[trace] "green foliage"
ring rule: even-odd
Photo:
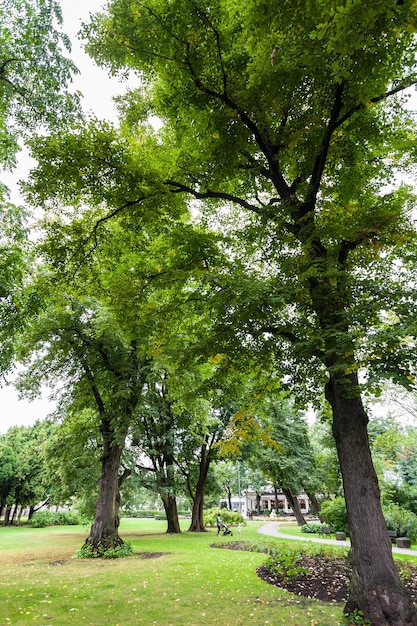
[[[0,440],[0,497],[3,502],[6,497],[8,505],[34,506],[48,499],[53,489],[53,479],[46,458],[46,446],[56,426],[48,421],[38,422],[31,426],[12,426]],[[9,449],[13,450],[13,457],[7,454]],[[8,467],[9,475],[4,472]],[[14,459],[14,465],[10,462]]]
[[[299,553],[295,550],[289,550],[279,551],[274,555],[269,557],[266,563],[267,568],[275,575],[283,579],[284,582],[288,582],[297,578],[301,575],[308,575],[309,570],[297,564],[299,560]]]
[[[303,413],[285,398],[278,399],[279,390],[270,398],[265,398],[258,401],[257,410],[257,418],[262,426],[263,437],[259,437],[255,443],[247,445],[248,463],[255,469],[261,471],[263,483],[267,480],[273,485],[296,494],[313,485],[317,487],[316,467],[313,452],[308,435],[308,427],[304,419]]]
[[[348,626],[371,626],[371,622],[369,619],[365,619],[363,611],[356,609],[354,609],[351,614],[347,613],[344,614],[344,623]]]
[[[15,153],[18,149],[18,138],[33,130],[36,124],[48,125],[68,122],[77,109],[78,96],[63,92],[76,70],[74,64],[65,56],[70,49],[70,42],[60,29],[62,17],[58,2],[45,0],[3,0],[0,6],[0,48],[1,52],[0,67],[0,163],[13,166]]]
[[[349,531],[347,519],[347,514],[345,500],[341,497],[334,498],[336,499],[324,501],[321,506],[321,513],[326,523],[333,528],[335,532],[344,532],[349,536]]]
[[[221,510],[217,507],[213,507],[213,508],[204,512],[204,526],[215,526],[216,522],[217,514],[221,516],[222,523],[229,525],[245,524],[246,523],[241,514],[238,512],[229,511],[228,509],[222,508]]]
[[[129,517],[155,518],[155,516],[160,515],[162,511],[158,510],[146,509],[139,510],[141,509],[137,510],[133,510],[129,512],[126,513],[126,516]]]
[[[28,217],[27,212],[4,201],[2,195],[2,187],[0,182],[0,377],[10,369],[15,350],[14,341],[25,322],[26,316],[30,310],[30,305],[27,301],[24,289],[25,277],[29,269],[32,259],[28,237],[27,221]],[[1,108],[1,79],[0,81],[0,110]],[[0,148],[0,163],[1,161],[1,146]]]
[[[111,547],[106,547],[101,544],[100,543],[96,549],[90,543],[86,542],[76,553],[73,558],[90,559],[94,558],[113,559],[123,558],[133,554],[133,548],[130,542],[123,542],[122,544]]]
[[[395,504],[391,504],[383,507],[383,512],[388,530],[396,532],[398,537],[408,537],[414,543],[417,538],[417,515],[411,512],[406,510]]]
[[[301,526],[301,532],[304,533],[310,533],[312,534],[320,532],[322,525],[321,523],[308,523]]]
[[[49,511],[39,511],[34,514],[28,522],[28,525],[33,528],[42,528],[48,526],[77,525],[82,523],[82,517],[71,511],[61,511],[57,512]]]

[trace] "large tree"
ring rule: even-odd
[[[125,476],[120,473],[120,463],[125,444],[125,440],[137,405],[139,401],[147,370],[147,358],[138,347],[138,339],[127,339],[117,328],[117,320],[96,300],[90,297],[84,299],[68,298],[56,291],[55,296],[43,301],[46,309],[41,312],[26,331],[21,344],[21,355],[26,353],[35,358],[25,374],[26,387],[35,391],[41,381],[53,381],[55,387],[59,380],[66,381],[61,390],[61,416],[90,409],[94,410],[96,427],[99,435],[101,472],[99,477],[95,519],[87,541],[95,551],[101,546],[105,548],[113,547],[122,543],[118,530],[119,523],[120,485]]]
[[[352,545],[353,580],[347,610],[360,609],[373,624],[417,624],[417,614],[398,578],[380,505],[378,484],[369,449],[366,417],[357,373],[361,364],[378,374],[405,380],[413,361],[408,353],[413,342],[399,341],[415,331],[407,271],[414,261],[404,253],[414,243],[414,231],[407,212],[410,207],[408,190],[395,187],[395,172],[409,158],[414,128],[397,95],[416,82],[415,51],[416,5],[410,0],[310,2],[273,2],[218,0],[208,4],[187,0],[136,2],[115,0],[108,5],[107,13],[92,19],[89,48],[98,61],[115,71],[133,67],[144,78],[142,91],[132,94],[125,107],[127,120],[135,129],[138,119],[152,112],[167,122],[157,149],[167,171],[158,170],[161,198],[182,193],[192,198],[235,207],[254,259],[247,267],[252,285],[261,271],[271,277],[256,294],[248,282],[232,280],[221,311],[222,322],[230,329],[230,342],[253,342],[274,354],[281,371],[286,369],[291,382],[320,381],[332,409],[334,433],[344,484]]]

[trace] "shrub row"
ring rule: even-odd
[[[395,504],[383,505],[383,514],[389,531],[395,531],[398,536],[405,536],[411,539],[413,544],[417,538],[417,515]],[[337,531],[344,532],[348,535],[349,533],[346,508],[344,498],[338,497],[333,500],[329,500],[322,503],[321,513],[326,523]],[[305,531],[303,526],[303,532],[316,532],[306,530]],[[311,524],[306,526],[313,526]]]
[[[40,511],[34,514],[28,521],[28,525],[33,528],[39,528],[56,525],[77,525],[83,523],[83,521],[79,515],[71,511],[51,512],[53,511],[44,510],[46,511]]]
[[[149,518],[153,517],[158,519],[163,515],[162,519],[166,519],[165,511],[160,509],[156,510],[144,509],[137,509],[135,510],[131,509],[128,510],[123,510],[122,513],[123,517],[140,518]],[[190,516],[191,512],[188,510],[178,510],[178,516]]]

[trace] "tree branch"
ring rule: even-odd
[[[171,180],[169,180],[164,183],[173,188],[173,193],[181,193],[179,192],[189,193],[197,199],[222,199],[234,203],[260,215],[264,215],[262,208],[256,206],[237,196],[223,192],[217,192],[210,190],[204,192],[200,192],[190,186]]]
[[[384,100],[388,98],[417,84],[417,78],[410,78],[410,79],[407,83],[403,83],[395,87],[383,94],[372,98],[366,103],[362,103],[357,105],[350,110],[340,118],[338,120],[336,124],[335,128],[339,127],[356,113],[366,108],[367,105],[371,104],[375,104]]]
[[[310,187],[306,204],[314,205],[316,201],[317,195],[321,182],[333,134],[336,128],[337,121],[343,104],[342,96],[345,84],[341,83],[336,88],[333,104],[329,119],[323,138],[319,151],[317,155],[310,180]]]

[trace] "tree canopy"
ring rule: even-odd
[[[415,231],[412,214],[415,200],[411,189],[397,180],[415,161],[415,115],[405,108],[403,93],[417,82],[415,53],[416,5],[411,0],[362,3],[357,0],[316,1],[268,3],[215,0],[209,4],[188,0],[152,0],[146,4],[115,0],[85,28],[89,52],[113,73],[135,70],[141,78],[142,87],[120,100],[121,122],[120,129],[94,123],[34,142],[33,154],[41,160],[30,187],[32,201],[51,206],[91,204],[106,213],[97,218],[88,242],[93,244],[104,219],[123,214],[131,225],[160,224],[200,212],[203,222],[230,235],[224,248],[231,261],[219,268],[200,253],[201,264],[207,277],[203,285],[187,282],[186,293],[205,303],[206,319],[210,319],[210,355],[231,367],[258,361],[295,393],[301,389],[305,398],[326,398],[332,409],[332,425],[345,491],[355,577],[346,611],[360,610],[375,624],[417,624],[417,615],[397,576],[380,504],[380,493],[370,451],[359,371],[365,369],[368,390],[384,376],[406,385],[414,384],[415,320]],[[151,130],[149,115],[160,117],[161,130]]]

